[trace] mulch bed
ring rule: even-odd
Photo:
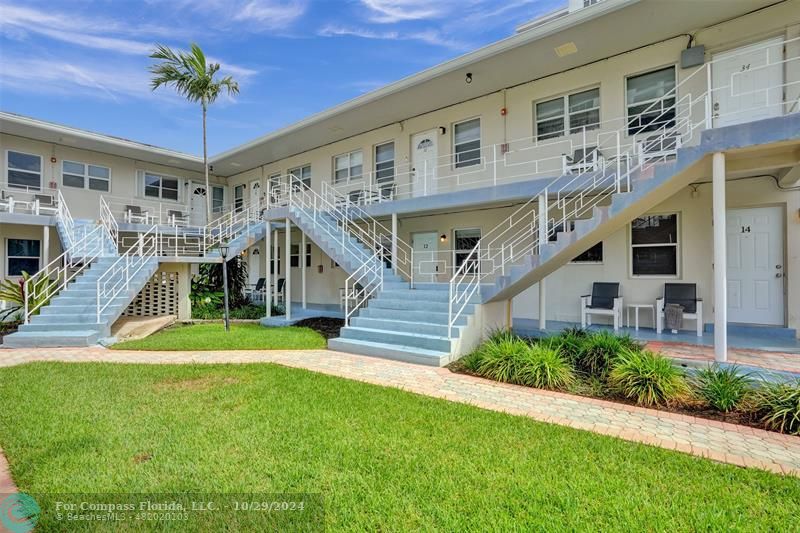
[[[336,318],[317,317],[302,320],[294,324],[294,326],[301,327],[307,327],[320,333],[326,340],[340,336],[340,330],[344,325],[344,320]]]
[[[557,392],[564,394],[597,399],[605,401],[678,414],[744,426],[779,433],[779,431],[766,427],[751,415],[744,412],[733,412],[724,414],[699,403],[690,405],[640,406],[630,399],[609,394],[603,395],[581,394],[573,391],[559,390]],[[489,381],[495,381],[473,372],[466,368],[460,360],[445,366],[453,373],[468,375]]]

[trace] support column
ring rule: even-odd
[[[301,243],[299,261],[301,272],[301,282],[302,288],[301,292],[302,298],[302,308],[307,310],[307,274],[306,255],[307,257],[306,249],[307,245],[305,233],[301,231]]]
[[[539,293],[539,330],[546,330],[546,278],[541,278],[538,283]]]
[[[713,155],[712,172],[713,196],[713,207],[714,291],[714,338],[715,358],[716,362],[725,362],[727,358],[727,277],[726,244],[726,164],[724,153],[718,152]]]
[[[541,263],[544,247],[548,241],[548,223],[547,208],[548,192],[546,188],[539,196],[538,201],[538,249]],[[546,330],[546,280],[543,278],[538,281],[539,295],[539,330]]]
[[[284,261],[286,265],[285,272],[284,296],[285,300],[285,318],[287,321],[291,320],[291,268],[290,264],[291,250],[291,223],[288,217],[285,220],[285,244]]]
[[[280,276],[279,267],[280,263],[279,258],[279,245],[278,230],[274,228],[273,233],[273,256],[275,265],[274,282],[272,286],[273,296],[273,301],[278,302],[278,289],[277,291],[278,280]]]
[[[47,225],[43,225],[42,246],[42,266],[48,265],[50,261],[50,227]]]
[[[397,261],[398,245],[397,247],[398,239],[398,219],[396,211],[395,213],[392,213],[391,220],[391,228],[392,232],[391,243],[391,250],[393,271],[396,276],[397,272]]]
[[[265,273],[266,283],[264,291],[265,293],[266,318],[271,318],[272,298],[272,289],[274,277],[270,269],[272,261],[272,230],[270,222],[266,222],[265,241]]]

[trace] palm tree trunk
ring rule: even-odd
[[[207,212],[207,223],[211,222],[211,201],[212,193],[209,182],[209,173],[207,157],[207,128],[206,124],[207,108],[205,101],[202,101],[202,116],[203,138],[203,158],[204,166],[205,188],[205,192]]]

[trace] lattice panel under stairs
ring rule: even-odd
[[[179,299],[178,272],[157,272],[129,305],[122,316],[151,316],[174,315],[178,314]]]

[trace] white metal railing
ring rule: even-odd
[[[58,208],[58,200],[57,202],[58,191],[53,189],[18,185],[16,184],[0,183],[0,211],[11,213],[39,215],[46,215],[51,216],[57,214]]]
[[[346,279],[344,296],[345,312],[345,325],[349,325],[351,317],[359,310],[365,306],[368,301],[382,290],[384,278],[384,251],[382,247],[374,253],[370,260],[366,261],[359,267]]]
[[[100,224],[106,231],[110,240],[116,249],[119,239],[119,229],[118,224],[106,200],[101,196],[99,200],[100,206]]]
[[[363,207],[353,201],[345,195],[323,182],[321,194],[312,190],[295,176],[290,175],[281,179],[279,184],[273,183],[269,194],[267,207],[289,206],[300,209],[311,221],[313,225],[341,247],[342,253],[354,257],[359,265],[356,270],[360,275],[381,270],[390,265],[395,273],[408,279],[412,287],[414,283],[413,250],[405,241],[393,234],[391,230],[364,211]],[[383,287],[383,274],[377,280],[378,286],[369,285],[370,290],[360,291],[351,290],[344,295],[348,301],[354,301],[353,308],[358,309],[364,305],[367,299]],[[361,245],[353,245],[351,238]],[[351,284],[356,283],[351,278]]]
[[[96,316],[97,324],[101,323],[102,313],[113,303],[115,298],[129,291],[131,286],[131,281],[151,260],[157,258],[159,247],[159,230],[157,225],[153,225],[148,231],[138,234],[136,244],[128,248],[96,281]]]
[[[73,243],[66,251],[46,265],[33,276],[27,279],[23,285],[24,303],[24,323],[29,323],[30,317],[53,297],[66,287],[68,283],[85,270],[94,260],[102,255],[105,249],[107,234],[104,228],[100,226],[95,227]]]
[[[67,240],[67,248],[71,247],[75,239],[75,225],[74,220],[60,190],[57,190],[57,213],[56,215],[58,220],[61,224]]]
[[[715,60],[700,67],[635,117],[625,118],[623,126],[613,132],[601,131],[597,133],[595,147],[604,145],[603,157],[578,166],[564,158],[564,172],[510,216],[484,235],[463,261],[450,280],[449,331],[451,337],[454,325],[483,283],[491,281],[498,275],[503,275],[523,258],[536,254],[561,231],[569,231],[576,220],[587,217],[595,207],[608,202],[613,194],[632,189],[634,177],[644,178],[657,165],[673,157],[681,146],[691,143],[699,132],[712,128],[726,117],[735,121],[754,116],[760,118],[793,112],[794,91],[800,90],[800,79],[786,81],[783,77],[787,63],[800,61],[800,55],[775,57],[771,52],[775,45],[769,44],[761,48],[765,55],[759,61],[748,64],[748,68],[731,74],[727,84],[712,85],[711,70]],[[706,90],[696,98],[690,91],[678,98],[679,90],[701,78],[704,73],[707,84]],[[754,79],[768,79],[777,72],[781,73],[779,82],[758,85],[753,83]],[[739,105],[726,109],[719,103],[725,99],[739,98]],[[800,37],[783,42],[800,45]],[[740,54],[752,54],[756,49],[751,47]],[[589,145],[583,144],[584,153]]]

